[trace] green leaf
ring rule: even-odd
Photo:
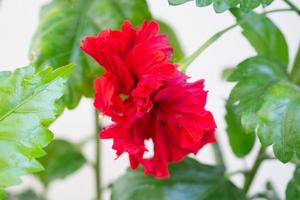
[[[268,89],[275,83],[281,80],[288,80],[288,75],[284,66],[281,65],[277,62],[261,56],[258,56],[247,59],[238,65],[236,70],[229,76],[229,81],[237,82],[236,86],[232,90],[228,100],[228,105],[235,106],[237,114],[241,116],[241,122],[246,132],[250,133],[254,131],[257,125],[257,120],[256,113],[263,103],[263,97]]]
[[[286,200],[299,200],[300,198],[300,167],[297,167],[295,170],[293,177],[288,184],[286,191]]]
[[[42,71],[35,73],[33,66],[18,69],[5,78],[2,77],[0,81],[0,100],[1,98],[0,110],[0,194],[6,187],[20,183],[20,176],[31,173],[43,170],[42,166],[35,158],[40,157],[45,155],[44,147],[51,142],[53,135],[48,127],[56,118],[61,112],[63,108],[55,102],[63,95],[65,84],[73,69],[72,64],[55,70],[50,67],[46,68]],[[2,199],[4,198],[0,195]]]
[[[114,183],[112,189],[112,200],[181,200],[185,199],[192,200],[242,200],[246,198],[239,189],[232,183],[227,178],[224,173],[224,169],[221,167],[212,166],[201,164],[195,160],[190,158],[187,158],[179,163],[170,165],[171,178],[163,180],[158,180],[148,176],[146,178],[140,168],[135,172],[129,171]]]
[[[54,140],[50,145],[45,148],[46,153],[47,151],[47,156],[44,157],[38,160],[44,166],[45,170],[37,174],[38,175],[43,184],[47,186],[52,181],[57,179],[64,178],[74,173],[79,169],[85,164],[86,160],[79,148],[78,148],[73,144],[67,141],[63,140]]]
[[[254,48],[258,54],[266,57],[280,61],[283,65],[287,66],[289,59],[288,51],[288,47],[287,43],[283,34],[280,30],[267,16],[263,15],[256,14],[255,12],[251,12],[244,14],[237,9],[231,9],[231,13],[236,17],[237,21],[242,21],[240,20],[247,18],[246,22],[241,23],[240,25],[243,30],[243,34]]]
[[[264,99],[263,103],[261,107],[257,113],[259,124],[257,129],[257,133],[262,144],[266,146],[273,144],[273,150],[275,155],[279,160],[283,162],[287,162],[291,160],[295,154],[300,158],[300,92],[300,88],[295,85],[290,83],[291,82],[283,81],[273,85],[266,93],[263,98]]]
[[[109,28],[113,29],[120,28],[121,23],[126,19],[130,20],[135,25],[140,25],[144,19],[150,19],[151,15],[148,10],[147,4],[145,0],[67,0],[52,0],[52,2],[42,8],[41,13],[41,20],[33,40],[30,52],[30,56],[34,66],[38,69],[42,69],[46,66],[50,65],[55,66],[60,66],[69,63],[77,64],[74,71],[68,82],[68,88],[65,93],[64,98],[65,105],[69,108],[75,108],[79,102],[82,95],[89,97],[93,97],[93,89],[92,84],[94,79],[101,74],[102,69],[98,64],[81,51],[79,47],[82,39],[89,35],[95,35],[101,30]]]
[[[157,20],[160,26],[160,32],[166,34],[168,39],[171,43],[171,45],[173,48],[174,49],[173,62],[177,62],[183,60],[185,56],[181,45],[178,39],[176,34],[170,26],[164,22],[159,20]]]
[[[44,198],[40,197],[32,190],[27,190],[19,194],[15,195],[9,195],[8,199],[6,200],[44,200]]]
[[[298,51],[293,65],[291,73],[291,80],[295,83],[299,85],[300,85],[300,44],[298,50]]]
[[[240,115],[236,112],[237,106],[226,103],[226,110],[227,112],[225,117],[227,124],[227,132],[231,148],[234,153],[237,157],[243,157],[247,155],[252,149],[255,143],[255,132],[253,131],[250,133],[246,133],[241,123],[241,119]]]
[[[231,8],[238,7],[239,7],[241,11],[246,12],[248,12],[252,10],[261,5],[265,7],[273,2],[273,0],[195,0],[196,4],[196,6],[201,7],[209,6],[209,5],[213,4],[214,8],[217,13],[220,13],[225,11]],[[172,5],[179,5],[193,0],[169,0],[169,4]]]
[[[194,1],[192,0],[169,0],[169,4],[172,5],[179,5],[190,1]]]

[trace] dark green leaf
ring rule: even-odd
[[[73,173],[77,171],[86,161],[84,157],[80,151],[76,146],[69,142],[64,140],[54,140],[50,145],[45,148],[46,153],[47,151],[47,156],[43,157],[44,158],[39,159],[40,163],[44,166],[45,170],[39,173],[38,175],[43,184],[47,186],[50,182],[56,179],[60,178],[64,178]]]
[[[288,184],[286,191],[286,200],[299,200],[300,198],[300,167],[297,167],[295,170],[293,177]]]
[[[288,76],[286,71],[284,67],[276,62],[263,57],[257,56],[248,59],[239,64],[237,68],[231,75],[229,78],[229,81],[237,81],[237,85],[232,89],[228,102],[228,104],[236,107],[237,114],[241,116],[241,122],[246,132],[253,132],[257,125],[257,120],[256,113],[261,106],[263,102],[263,96],[270,86],[277,82],[281,80],[287,80]]]
[[[224,174],[224,169],[221,167],[211,166],[202,164],[190,158],[187,158],[180,163],[170,165],[171,178],[163,180],[158,180],[151,177],[145,177],[141,169],[139,169],[135,172],[129,171],[123,176],[118,179],[113,185],[112,190],[112,200],[242,200],[246,198],[239,189],[234,185],[228,179]]]
[[[44,198],[38,196],[34,191],[30,190],[27,190],[19,194],[15,195],[9,195],[8,199],[6,200],[44,200]]]
[[[207,5],[213,4],[214,8],[217,13],[223,12],[231,8],[238,7],[239,7],[241,11],[246,12],[248,12],[252,10],[261,5],[264,6],[266,6],[272,3],[274,1],[272,0],[195,0],[197,6],[200,7],[209,6]],[[169,0],[169,4],[172,5],[179,5],[193,0]]]
[[[94,79],[101,74],[101,68],[87,55],[82,52],[79,48],[82,39],[88,35],[95,35],[101,30],[109,28],[114,29],[119,28],[124,19],[128,19],[135,25],[140,25],[144,19],[150,19],[151,15],[148,10],[145,0],[68,0],[53,0],[51,3],[43,7],[41,11],[41,18],[39,26],[32,43],[30,54],[32,62],[36,68],[41,69],[48,65],[59,66],[69,63],[75,63],[76,67],[68,83],[68,88],[65,93],[64,98],[64,102],[68,108],[74,108],[78,103],[82,95],[89,97],[93,96],[92,84]]]
[[[280,61],[283,65],[287,66],[289,59],[288,51],[288,47],[287,43],[283,34],[280,30],[267,16],[256,14],[255,12],[251,12],[246,14],[241,13],[238,9],[231,9],[232,14],[236,17],[237,21],[240,21],[247,18],[246,22],[240,24],[243,30],[243,34],[254,48],[258,54],[266,57]]]
[[[273,85],[266,93],[263,98],[264,99],[263,103],[261,107],[257,113],[259,124],[257,129],[257,133],[262,144],[266,146],[273,144],[273,150],[277,158],[283,162],[289,162],[295,154],[300,158],[300,93],[300,89],[295,85],[285,81],[283,81]]]
[[[293,65],[291,73],[291,78],[293,82],[299,85],[300,85],[300,44],[298,50],[298,51]]]
[[[171,47],[172,46],[174,50],[173,61],[176,62],[181,61],[184,57],[184,53],[182,49],[181,45],[176,35],[176,34],[170,26],[164,22],[159,20],[157,20],[160,26],[160,32],[166,34],[168,38],[168,39],[171,43]]]
[[[226,103],[226,110],[227,112],[225,117],[227,125],[227,133],[228,135],[231,148],[236,156],[239,157],[243,157],[247,155],[252,149],[255,143],[255,135],[254,130],[250,133],[246,133],[241,123],[241,119],[240,115],[236,112],[236,107],[237,106]]]
[[[62,107],[55,103],[63,94],[65,84],[72,71],[73,66],[69,65],[64,67],[59,68],[54,71],[49,67],[35,74],[33,67],[27,67],[18,69],[5,78],[0,79],[0,97],[1,101],[0,108],[0,194],[6,187],[20,183],[20,176],[30,173],[40,171],[44,168],[35,158],[40,157],[45,155],[43,148],[52,141],[53,135],[48,127],[56,118],[62,112]],[[1,199],[4,197],[0,195]]]

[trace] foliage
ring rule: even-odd
[[[187,157],[186,159],[177,164],[170,165],[171,178],[164,180],[157,180],[152,177],[145,177],[141,169],[136,172],[129,171],[115,182],[112,187],[112,200],[180,200],[188,199],[191,200],[221,200],[236,199],[241,200],[246,199],[242,192],[225,176],[224,167],[204,165],[195,160]]]
[[[51,144],[46,147],[45,150],[47,152],[47,156],[39,159],[40,163],[44,166],[45,170],[39,173],[38,176],[44,185],[47,186],[51,182],[56,179],[60,178],[64,178],[73,173],[74,173],[81,167],[85,164],[86,160],[78,147],[71,143],[67,141],[63,140],[54,140]]]
[[[196,6],[201,7],[209,6],[209,5],[213,4],[213,5],[215,12],[220,13],[225,11],[231,8],[238,7],[239,7],[241,11],[246,12],[250,12],[248,11],[252,10],[261,5],[265,6],[264,7],[272,3],[274,1],[272,0],[195,0]],[[172,5],[178,5],[194,0],[169,0],[169,4]]]
[[[292,178],[288,184],[286,191],[286,200],[296,200],[300,199],[300,169],[298,166],[295,170],[293,178]]]
[[[35,72],[33,66],[18,69],[12,73],[8,72],[0,73],[0,97],[1,101],[0,108],[0,188],[2,195],[0,199],[4,199],[3,191],[6,187],[20,183],[20,176],[30,173],[41,171],[44,167],[35,159],[45,155],[44,147],[51,142],[53,135],[48,127],[62,111],[62,106],[56,103],[58,99],[62,96],[64,90],[64,86],[73,69],[72,64],[55,70],[49,67],[39,72]]]

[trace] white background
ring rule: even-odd
[[[241,29],[237,28],[225,35],[200,56],[189,68],[188,73],[194,80],[204,78],[206,82],[206,89],[210,90],[207,108],[214,113],[218,126],[218,137],[230,171],[251,167],[257,148],[246,159],[241,160],[234,157],[228,144],[224,121],[224,101],[227,97],[232,85],[221,80],[221,72],[224,67],[233,66],[244,59],[256,53],[240,33]],[[28,50],[34,31],[37,27],[39,10],[42,5],[49,0],[2,0],[0,8],[0,70],[13,70],[28,64]],[[166,0],[149,0],[148,2],[153,15],[170,23],[174,28],[187,54],[191,53],[210,37],[214,33],[232,24],[234,20],[229,13],[215,14],[212,7],[198,9],[191,3],[176,7],[169,6]],[[93,123],[92,104],[91,100],[83,99],[78,107],[72,111],[66,111],[51,127],[57,138],[66,138],[72,141],[77,142],[85,138],[93,133]],[[74,175],[64,180],[55,181],[48,192],[49,200],[88,200],[94,198],[94,174],[89,166],[84,166]],[[267,161],[261,166],[250,193],[255,193],[263,188],[264,182],[268,179],[273,180],[282,197],[288,181],[292,175],[293,167],[288,164],[282,164],[277,161]],[[293,59],[300,39],[300,18],[294,13],[277,13],[270,16],[282,30],[286,37],[289,45],[291,59]],[[104,186],[108,184],[122,174],[128,165],[126,154],[116,161],[111,145],[111,141],[103,141],[102,165]],[[29,176],[24,176],[22,185],[13,187],[9,191],[18,191],[25,188],[34,187],[36,191],[42,192],[42,188],[36,180]],[[196,156],[205,163],[214,163],[214,158],[211,149],[208,145]],[[88,159],[93,160],[94,154],[94,147],[92,143],[87,145],[84,150]],[[276,0],[268,9],[282,8],[287,6],[280,0]],[[240,186],[244,180],[236,175],[233,179],[236,184]],[[293,0],[296,4],[300,5],[300,0]],[[109,197],[107,191],[105,197]]]

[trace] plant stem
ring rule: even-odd
[[[188,66],[203,52],[216,41],[223,35],[227,32],[231,30],[239,25],[241,25],[245,23],[249,20],[253,19],[253,16],[249,16],[251,17],[245,17],[234,24],[216,33],[211,37],[203,44],[193,53],[181,62],[180,63],[180,69],[182,72],[186,72]],[[267,14],[279,12],[295,11],[295,9],[274,9],[276,10],[272,10],[264,12],[256,16],[268,15]]]
[[[214,154],[216,161],[217,164],[220,165],[225,168],[226,165],[225,164],[221,150],[220,146],[218,142],[217,142],[212,145]]]
[[[290,8],[296,12],[297,12],[297,13],[300,17],[300,9],[289,0],[284,0],[285,3],[290,6]]]
[[[245,180],[243,190],[246,195],[249,190],[252,184],[256,174],[260,166],[265,159],[265,149],[262,147],[261,147],[258,153],[252,168],[245,176]]]
[[[95,172],[96,188],[96,200],[101,200],[102,198],[102,194],[101,185],[102,187],[101,178],[101,165],[100,167],[101,159],[101,145],[100,141],[99,136],[98,136],[101,129],[99,115],[99,114],[95,109],[94,113],[95,121],[95,140],[96,144],[95,153],[96,155],[94,167]]]

